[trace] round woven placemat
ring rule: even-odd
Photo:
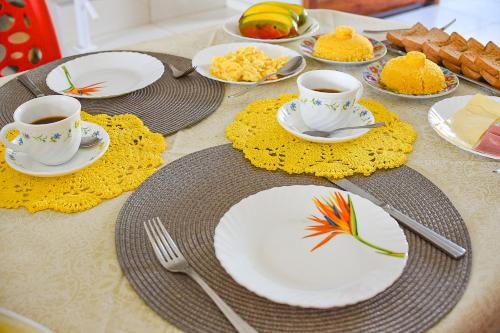
[[[216,259],[213,244],[214,230],[223,214],[233,205],[249,195],[272,187],[296,184],[312,184],[332,186],[326,179],[266,171],[255,168],[228,144],[190,154],[166,166],[153,175],[132,194],[120,212],[116,226],[116,249],[123,272],[144,301],[166,320],[187,332],[234,332],[233,328],[199,287],[185,275],[167,272],[157,261],[143,228],[143,221],[159,216],[189,262],[224,299],[246,320],[260,332],[421,332],[433,325],[452,309],[464,292],[471,269],[471,244],[465,224],[446,196],[428,180],[412,169],[407,167],[378,172],[369,177],[357,176],[349,179],[467,249],[467,255],[459,260],[452,259],[412,233],[404,230],[410,246],[407,265],[401,277],[388,289],[371,299],[351,306],[323,310],[299,308],[271,302],[254,294],[238,284],[225,272]]]
[[[195,72],[181,79],[174,79],[170,69],[167,64],[171,64],[180,69],[191,67],[191,59],[165,54],[149,52],[141,52],[157,58],[165,64],[165,72],[161,78],[149,86],[134,92],[121,96],[102,99],[80,99],[84,111],[93,114],[105,113],[111,115],[130,113],[139,117],[151,131],[167,135],[194,124],[207,117],[218,108],[224,98],[224,87],[222,83],[204,77]],[[0,87],[0,128],[13,120],[12,115],[18,106],[34,97],[18,80],[14,79]],[[72,56],[49,63],[25,73],[44,94],[56,94],[48,88],[45,82],[47,74],[58,65],[80,56]]]

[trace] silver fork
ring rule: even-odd
[[[189,264],[186,260],[169,234],[163,225],[159,217],[157,217],[144,223],[145,230],[155,253],[162,266],[169,271],[179,273],[183,273],[187,275],[197,282],[218,307],[239,333],[257,333],[257,331],[253,328],[226,304],[216,293]]]
[[[178,69],[174,66],[170,64],[167,64],[171,70],[174,78],[178,79],[180,78],[188,75],[195,71],[197,67],[195,66],[193,66],[185,70],[180,70]]]

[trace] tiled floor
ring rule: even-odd
[[[443,26],[454,18],[458,20],[446,31],[450,32],[455,31],[467,38],[472,36],[481,42],[486,43],[491,40],[500,46],[500,0],[441,0],[439,4],[425,7],[415,10],[386,18],[388,19],[408,23],[410,26],[419,21],[428,27]]]
[[[457,22],[446,31],[456,31],[467,38],[473,36],[481,42],[486,43],[491,40],[500,45],[500,0],[441,0],[439,4],[426,7],[389,17],[388,19],[408,23],[409,27],[418,21],[429,27],[441,26],[456,18]],[[107,49],[118,48],[148,40],[164,37],[175,33],[192,30],[222,23],[230,17],[238,15],[241,11],[227,7],[204,12],[130,29],[116,33],[104,35],[94,40],[100,49]],[[241,0],[234,0],[233,3],[241,2]]]

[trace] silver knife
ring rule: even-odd
[[[17,79],[20,83],[24,85],[33,95],[37,97],[42,97],[46,95],[31,81],[31,79],[25,74],[23,74],[19,76],[18,75]]]
[[[437,233],[421,224],[388,204],[378,199],[374,196],[350,181],[345,179],[338,180],[334,181],[329,179],[328,180],[342,189],[351,192],[371,201],[383,209],[403,225],[431,243],[455,259],[462,257],[466,253],[466,249],[465,249]]]

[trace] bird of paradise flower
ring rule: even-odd
[[[63,65],[62,68],[67,80],[70,87],[64,90],[65,93],[68,93],[83,96],[83,95],[87,96],[91,96],[93,92],[97,92],[104,87],[100,86],[105,82],[100,82],[89,85],[79,88],[74,85],[71,80],[71,76],[67,67]]]
[[[360,236],[358,232],[357,219],[354,207],[350,195],[347,195],[347,202],[344,198],[342,194],[338,192],[330,193],[331,198],[325,198],[323,202],[317,198],[312,199],[323,218],[312,215],[308,219],[317,223],[317,225],[307,227],[306,229],[314,232],[302,238],[313,237],[326,234],[329,234],[313,248],[310,250],[311,252],[322,246],[338,235],[343,234],[349,235],[364,244],[375,249],[379,253],[390,256],[404,258],[407,253],[395,252],[373,244],[367,241]]]

